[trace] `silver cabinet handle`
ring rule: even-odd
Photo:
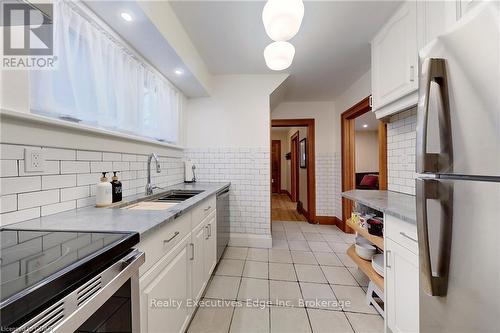
[[[190,260],[194,260],[195,252],[195,248],[194,243],[190,243],[189,245],[191,246],[191,252],[192,250]]]
[[[207,225],[209,234],[208,237],[209,235],[209,239],[212,235],[211,228],[211,223]]]
[[[389,250],[385,250],[385,264],[387,268],[392,268],[392,266],[388,263],[390,262],[389,258],[389,254],[392,252]]]
[[[420,279],[423,290],[430,296],[446,296],[447,292],[450,258],[452,234],[452,221],[453,191],[451,185],[432,179],[416,179],[416,186],[417,229],[418,233]],[[434,223],[441,223],[440,228],[440,238],[438,248],[438,265],[433,273],[432,265],[430,255],[430,249],[428,228],[427,203],[428,198],[441,201],[441,221],[431,221]]]
[[[415,68],[412,64],[410,67],[410,82],[414,82],[415,80],[415,72],[414,70]]]
[[[176,231],[173,236],[172,235],[169,239],[163,240],[163,242],[164,244],[168,243],[174,239],[174,238],[180,234],[178,233],[180,232]]]
[[[404,232],[400,232],[400,236],[401,235],[406,238],[414,242],[418,243],[419,242],[415,239],[411,237]]]
[[[206,208],[203,210],[206,212],[212,208],[211,205]]]
[[[208,225],[204,227],[206,231],[205,241],[206,240],[208,240],[210,236],[209,233],[209,229]]]
[[[369,97],[369,107],[372,108],[373,108],[373,97],[371,94]]]
[[[419,84],[419,97],[417,121],[417,150],[416,169],[417,173],[426,173],[451,172],[453,160],[452,151],[451,126],[449,100],[446,65],[445,60],[437,58],[428,58],[423,62],[422,69],[422,77]],[[427,127],[429,114],[429,107],[431,87],[434,83],[439,86],[439,94],[440,104],[438,117],[439,121],[439,136],[441,149],[441,153],[427,153],[427,141],[428,131]]]

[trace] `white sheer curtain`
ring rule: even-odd
[[[145,137],[175,144],[178,140],[179,106],[179,92],[160,74],[135,56],[87,15],[81,13],[79,8],[73,3],[63,0],[54,3],[54,43],[58,61],[56,70],[31,71],[31,106],[32,112],[106,129]]]

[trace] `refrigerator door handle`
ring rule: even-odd
[[[418,233],[419,261],[421,281],[421,285],[425,293],[431,296],[446,296],[447,292],[451,249],[452,231],[452,190],[451,186],[437,180],[431,179],[416,179],[416,186],[417,229]],[[432,268],[428,230],[427,203],[428,199],[434,199],[439,201],[441,206],[441,229],[438,247],[438,257],[436,270],[434,273]]]
[[[447,173],[452,172],[452,148],[451,125],[449,99],[446,65],[445,59],[437,58],[426,58],[422,64],[422,76],[420,80],[418,109],[417,118],[417,147],[416,169],[417,173]],[[428,122],[431,86],[436,83],[439,88],[440,105],[438,112],[440,149],[440,153],[427,153]]]

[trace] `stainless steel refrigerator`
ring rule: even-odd
[[[420,280],[420,332],[500,332],[500,34],[499,3],[494,1],[479,5],[462,19],[455,28],[433,41],[420,52],[420,80],[417,122],[417,169],[416,190]]]

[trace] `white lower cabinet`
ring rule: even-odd
[[[207,238],[205,244],[204,258],[205,268],[205,276],[210,277],[217,263],[217,251],[216,234],[217,230],[216,225],[216,214],[214,213],[207,218],[206,222]]]
[[[386,319],[388,328],[394,333],[411,333],[419,331],[419,273],[418,258],[417,254],[402,246],[389,238],[385,238],[385,246],[386,264],[385,273],[385,287]]]
[[[195,309],[188,306],[192,302],[188,300],[199,300],[217,263],[216,250],[216,219],[214,199],[210,198],[205,202],[201,203],[204,214],[196,214],[186,213],[143,238],[138,247],[146,253],[146,258],[150,257],[155,259],[154,263],[150,261],[146,271],[142,271],[139,282],[141,309],[141,333],[176,333],[185,331]],[[191,230],[187,234],[183,232],[185,225]],[[161,252],[168,246],[168,253]],[[181,221],[182,225],[176,222],[177,220]],[[175,242],[175,246],[169,248]]]
[[[192,285],[193,297],[196,301],[200,298],[205,286],[207,279],[205,267],[205,260],[204,256],[205,246],[207,235],[206,227],[205,223],[202,223],[192,231],[192,245],[193,249],[192,264]]]
[[[160,332],[179,332],[184,330],[189,322],[190,310],[186,305],[186,300],[190,298],[191,288],[189,281],[190,249],[189,236],[180,243],[167,255],[159,261],[156,266],[146,273],[140,279],[141,297],[141,331],[153,333]],[[170,302],[178,301],[183,303],[178,307]]]

